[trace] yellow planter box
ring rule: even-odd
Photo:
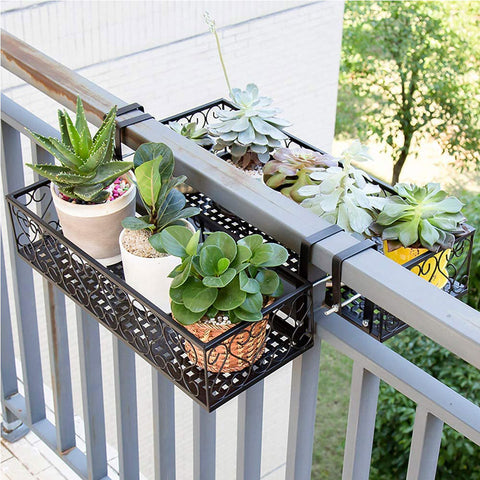
[[[439,252],[430,258],[412,267],[411,271],[417,275],[425,279],[439,288],[443,288],[447,283],[449,276],[447,266],[451,253],[451,249],[447,249]],[[385,256],[402,265],[419,256],[429,251],[424,248],[418,248],[402,247],[388,252],[388,241],[383,241]]]

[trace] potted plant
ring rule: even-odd
[[[252,83],[248,84],[245,90],[237,88],[231,88],[223,59],[216,27],[215,20],[205,11],[205,19],[210,31],[214,34],[221,63],[231,99],[237,110],[230,111],[220,110],[217,114],[219,123],[208,125],[209,132],[216,140],[213,150],[217,152],[228,148],[231,157],[227,161],[254,177],[261,178],[263,165],[269,160],[271,152],[282,145],[280,141],[287,138],[282,128],[292,125],[291,123],[278,117],[279,109],[270,107],[273,99],[259,95],[258,87]]]
[[[163,253],[159,253],[155,248],[159,233],[169,225],[182,225],[188,227],[193,233],[194,229],[186,219],[198,214],[200,210],[195,207],[185,207],[186,201],[184,195],[175,188],[180,185],[186,180],[185,176],[173,177],[174,161],[171,149],[163,143],[145,143],[138,148],[134,156],[135,174],[138,190],[146,211],[145,215],[138,217],[132,216],[125,218],[122,222],[124,229],[120,235],[119,241],[124,272],[126,282],[147,298],[166,312],[170,311],[168,291],[171,281],[168,277],[169,273],[179,262],[177,257]]]
[[[213,372],[227,372],[238,371],[251,365],[260,358],[264,351],[268,321],[262,314],[261,310],[275,297],[281,295],[283,285],[277,273],[269,268],[281,265],[288,259],[288,253],[284,247],[271,243],[264,243],[261,235],[250,235],[236,242],[232,237],[223,232],[215,232],[208,235],[203,243],[199,245],[199,238],[185,227],[174,226],[164,229],[158,236],[157,249],[180,258],[182,263],[169,274],[173,279],[170,289],[172,315],[176,321],[182,324],[203,342],[208,342],[230,329],[237,323],[243,321],[252,323],[236,335],[227,339],[218,346],[208,351],[205,358],[203,350],[187,342],[185,348],[192,362]]]
[[[397,195],[393,195],[388,198],[376,220],[371,226],[371,230],[382,237],[385,255],[398,263],[403,264],[429,251],[435,252],[434,256],[418,265],[418,274],[440,288],[444,287],[448,280],[449,276],[446,268],[455,239],[455,234],[464,233],[462,225],[466,220],[461,211],[463,204],[455,197],[448,196],[438,183],[429,183],[422,187],[406,183],[398,183],[393,187]]]
[[[356,140],[347,150],[342,153],[341,160],[342,166],[333,166],[325,169],[315,170],[309,175],[312,180],[319,183],[316,185],[307,185],[298,189],[298,195],[310,197],[302,201],[301,205],[319,216],[332,223],[337,224],[346,231],[365,237],[371,236],[370,226],[385,202],[380,186],[372,183],[370,177],[364,172],[352,166],[351,161],[363,161],[369,158],[365,147]]]
[[[311,180],[310,175],[313,171],[339,165],[338,162],[330,155],[299,147],[291,148],[278,148],[273,154],[273,158],[266,163],[263,169],[263,179],[265,184],[271,188],[280,192],[298,203],[300,203],[308,197],[299,194],[298,191],[302,186],[318,184],[318,181]]]
[[[61,165],[29,165],[34,171],[50,180],[53,201],[57,212],[64,236],[73,242],[104,265],[116,264],[120,259],[120,252],[118,244],[118,236],[121,230],[121,220],[135,211],[135,186],[126,174],[133,166],[132,162],[113,160],[116,106],[111,109],[97,133],[92,137],[90,133],[81,99],[77,97],[75,126],[66,111],[58,111],[61,140],[50,138],[31,132],[40,145],[53,155]]]

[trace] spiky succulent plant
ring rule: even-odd
[[[377,211],[383,207],[385,200],[381,189],[378,185],[371,183],[371,178],[364,172],[352,166],[351,161],[364,161],[368,156],[364,147],[358,142],[354,142],[342,155],[340,159],[343,166],[330,167],[325,170],[314,171],[310,174],[310,178],[319,184],[301,187],[298,191],[299,194],[311,197],[304,200],[301,205],[328,221],[338,225],[347,231],[365,236],[371,236],[369,227],[377,215]]]
[[[192,140],[196,143],[201,146],[210,146],[214,143],[212,139],[208,134],[208,129],[200,127],[194,122],[190,122],[185,124],[178,122],[169,122],[168,126],[173,130],[183,136]]]
[[[281,146],[280,140],[288,138],[282,130],[286,126],[292,125],[287,121],[276,117],[279,110],[275,108],[268,108],[272,101],[269,97],[260,97],[256,84],[248,84],[245,91],[235,88],[231,92],[232,101],[237,110],[229,111],[223,110],[218,112],[219,123],[209,125],[209,133],[217,139],[214,147],[214,151],[219,151],[228,148],[230,152],[232,161],[244,169],[251,169],[266,163],[270,157],[270,153]]]
[[[337,160],[328,154],[324,154],[305,148],[298,147],[294,148],[279,148],[273,154],[273,158],[266,163],[263,169],[263,178],[266,185],[273,189],[280,191],[282,194],[291,198],[298,203],[304,200],[306,197],[299,194],[297,190],[306,185],[314,185],[319,183],[310,178],[309,174],[318,169],[324,169],[328,167],[337,166]]]
[[[256,322],[263,318],[261,311],[268,298],[281,295],[283,286],[278,274],[269,268],[281,265],[288,259],[288,251],[278,244],[264,243],[262,237],[256,234],[245,237],[237,242],[225,232],[215,232],[208,235],[203,243],[199,244],[199,230],[194,234],[187,228],[180,226],[171,226],[161,231],[152,245],[158,250],[181,258],[182,263],[168,275],[173,278],[170,291],[172,313],[177,321],[186,325],[194,324],[206,316],[214,319],[219,313],[228,315],[230,321],[235,324],[241,321]]]
[[[31,132],[38,142],[59,161],[61,165],[36,165],[28,164],[34,171],[52,181],[64,195],[87,202],[98,203],[104,202],[110,194],[106,189],[110,185],[120,176],[124,174],[132,168],[133,162],[119,161],[113,160],[116,106],[113,107],[107,115],[101,126],[93,138],[90,133],[81,99],[77,97],[75,126],[66,110],[58,110],[58,116],[61,135],[61,141],[52,137],[47,137]]]
[[[441,249],[451,248],[455,240],[455,234],[463,231],[461,225],[466,220],[461,211],[463,204],[455,197],[450,197],[443,191],[438,183],[429,183],[422,187],[406,183],[398,183],[393,187],[397,194],[388,198],[376,221],[371,227],[373,231],[382,236],[382,240],[387,240],[394,245],[407,247],[420,245],[429,250],[436,252]]]

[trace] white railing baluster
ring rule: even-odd
[[[75,446],[75,431],[70,363],[66,318],[65,297],[60,290],[44,278],[42,284],[44,299],[48,343],[56,425],[57,449],[59,453],[69,450]],[[31,141],[32,164],[54,164],[54,157],[42,148]],[[46,195],[38,205],[37,209],[40,216],[44,215],[48,208],[49,199]],[[39,182],[40,176],[34,172],[34,180]],[[49,213],[55,211],[51,209]]]
[[[350,403],[347,428],[342,480],[368,480],[369,476],[372,449],[375,426],[375,421],[379,388],[380,379],[364,368],[356,362],[354,362],[352,376],[352,380],[350,396]]]
[[[174,480],[176,477],[175,454],[175,413],[174,384],[163,375],[153,368],[152,369],[153,403],[154,452],[155,474],[155,480]]]
[[[424,407],[418,406],[416,412],[407,473],[407,480],[434,480],[435,478],[443,428],[443,422],[426,410]]]
[[[11,291],[15,304],[24,383],[27,414],[27,422],[29,426],[45,418],[45,405],[39,341],[33,275],[32,269],[16,253],[16,248],[13,236],[13,228],[9,228],[7,233],[4,237],[9,244],[9,250],[11,257],[9,261],[13,282]],[[24,186],[23,168],[20,138],[19,132],[2,120],[2,164],[0,169],[2,186],[2,214],[7,220],[9,217],[3,196],[8,193]],[[12,223],[8,219],[4,228]]]
[[[198,404],[193,402],[193,430],[194,452],[193,479],[198,480],[215,480],[216,436],[216,412],[209,413]]]
[[[121,480],[138,480],[139,476],[139,460],[138,437],[137,414],[136,378],[135,363],[135,352],[122,341],[112,336],[113,346],[114,373],[117,433],[118,452],[119,460],[119,471]]]
[[[261,469],[262,445],[263,408],[264,390],[264,381],[262,380],[240,395],[238,401],[238,412],[237,453],[237,480],[255,480],[260,479]]]
[[[76,305],[76,310],[82,392],[83,414],[84,418],[88,476],[89,480],[100,480],[107,475],[107,465],[104,411],[100,343],[98,322]]]

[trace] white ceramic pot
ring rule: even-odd
[[[169,289],[173,279],[168,277],[169,273],[178,265],[181,263],[181,259],[175,256],[167,255],[163,257],[147,258],[135,255],[127,251],[123,246],[122,241],[126,230],[122,230],[119,239],[124,274],[126,283],[127,283],[166,313],[171,313],[170,304]],[[194,232],[194,228],[189,222],[185,221],[186,226]]]
[[[122,229],[121,221],[126,217],[135,215],[135,203],[136,187],[129,179],[130,185],[129,190],[115,200],[100,204],[90,205],[73,204],[62,199],[58,195],[58,188],[51,182],[51,193],[64,236],[102,264],[107,266],[117,263],[121,260],[120,248],[118,242],[118,238]]]

